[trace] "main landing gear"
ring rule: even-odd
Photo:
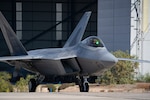
[[[35,92],[36,91],[36,87],[44,80],[45,76],[41,75],[37,75],[36,78],[30,79],[29,84],[28,82],[29,92]]]
[[[28,82],[29,92],[35,92],[36,90],[37,85],[38,85],[35,79],[30,79],[29,84]]]
[[[89,77],[87,76],[83,76],[81,77],[77,77],[78,81],[79,89],[80,87],[80,92],[88,92],[89,90],[89,84],[87,80]]]

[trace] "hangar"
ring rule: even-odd
[[[58,47],[62,47],[79,20],[85,11],[92,11],[92,15],[89,22],[85,33],[84,38],[88,36],[94,35],[98,35],[101,37],[109,51],[114,51],[118,50],[129,51],[130,53],[130,46],[131,42],[130,38],[131,24],[131,6],[132,0],[1,0],[0,3],[0,10],[4,15],[11,25],[16,33],[17,36],[23,44],[27,50],[29,50],[41,48]],[[2,34],[0,34],[0,56],[5,56],[10,55]],[[0,64],[1,68],[1,69],[6,68],[4,64]]]
[[[0,2],[0,9],[12,26],[14,30],[15,30],[18,37],[22,42],[27,49],[28,50],[39,48],[54,47],[59,47],[63,46],[63,45],[69,36],[82,14],[86,11],[92,11],[92,16],[89,23],[84,37],[86,37],[90,35],[95,35],[98,33],[102,39],[103,39],[110,51],[114,51],[118,49],[125,50],[129,50],[130,36],[129,38],[130,32],[130,0],[75,0],[10,0],[1,0]],[[1,55],[7,55],[8,51],[1,50]],[[123,47],[121,43],[125,43]],[[2,43],[3,46],[6,43]],[[122,38],[117,38],[119,37],[124,37]]]

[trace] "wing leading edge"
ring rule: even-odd
[[[118,60],[123,61],[129,61],[142,63],[150,63],[150,61],[148,60],[143,60],[135,59],[123,58],[118,58]]]

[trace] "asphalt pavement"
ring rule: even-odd
[[[67,93],[61,92],[63,93],[0,93],[0,100],[150,100],[150,93],[69,93],[65,92]]]

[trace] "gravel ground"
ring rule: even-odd
[[[150,92],[150,83],[135,83],[137,84],[132,84],[118,85],[110,85],[106,86],[102,85],[104,86],[95,84],[90,84],[90,88],[89,92],[128,92],[139,93]],[[71,86],[63,90],[60,90],[60,92],[79,92],[79,88],[76,84],[75,86]]]

